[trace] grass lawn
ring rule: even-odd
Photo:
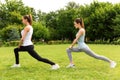
[[[11,64],[12,66],[14,62],[14,56],[13,51],[14,47],[1,47],[0,50],[0,80],[120,80],[120,65],[119,67],[120,61],[120,46],[118,45],[96,45],[90,44],[89,46],[92,50],[101,55],[103,55],[117,62],[118,66],[114,69],[110,69],[109,64],[106,62],[94,59],[83,53],[73,53],[73,57],[76,67],[77,68],[71,69],[66,69],[66,67],[69,63],[68,58],[66,53],[66,49],[69,45],[68,44],[62,45],[37,45],[35,46],[35,50],[43,57],[47,58],[59,64],[61,67],[60,69],[55,71],[50,69],[51,67],[50,65],[40,62],[39,62],[27,54],[27,52],[24,52],[20,53],[20,58],[21,68],[10,68]]]

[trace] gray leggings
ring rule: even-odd
[[[70,61],[72,62],[72,57],[71,52],[84,52],[88,55],[97,59],[103,60],[107,62],[108,62],[112,61],[110,59],[103,56],[98,55],[93,52],[89,47],[85,47],[87,48],[78,49],[80,48],[70,48],[72,49],[68,48],[67,51],[67,53]]]

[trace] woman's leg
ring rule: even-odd
[[[82,51],[78,48],[69,48],[65,51],[67,51],[67,53],[70,63],[73,64],[72,56],[71,52],[80,52]]]
[[[14,49],[15,59],[16,64],[19,64],[19,53],[17,52],[21,51],[25,51],[25,49],[22,45],[20,48],[16,48]]]
[[[110,59],[104,56],[101,56],[95,53],[88,47],[84,48],[81,50],[83,51],[88,55],[97,59],[103,60],[110,63],[112,61]]]
[[[41,62],[47,63],[51,65],[55,65],[55,63],[47,59],[43,58],[37,54],[38,53],[34,50],[34,46],[32,45],[28,47],[27,50],[28,52],[31,56],[39,61],[43,61]]]
[[[85,51],[84,52],[90,56],[91,56],[97,59],[103,60],[110,63],[110,67],[113,68],[115,68],[117,64],[117,63],[104,56],[99,56],[101,55],[96,54],[88,47],[81,50]]]

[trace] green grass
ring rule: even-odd
[[[0,80],[120,80],[120,68],[119,64],[120,60],[120,46],[116,45],[94,45],[90,44],[89,46],[92,50],[101,55],[103,55],[110,58],[110,59],[115,60],[118,64],[116,68],[115,69],[111,69],[109,68],[109,64],[103,61],[98,60],[94,59],[83,53],[73,53],[73,59],[75,63],[76,67],[77,68],[71,69],[66,69],[66,67],[69,63],[68,58],[66,54],[66,49],[69,45],[67,44],[65,45],[39,45],[35,46],[35,50],[43,57],[47,58],[59,64],[62,67],[58,70],[54,71],[50,69],[51,67],[50,65],[40,62],[39,62],[30,56],[29,56],[27,52],[24,52],[20,53],[20,62],[22,67],[20,68],[10,68],[11,64],[12,66],[14,62],[14,56],[13,51],[14,47],[1,47],[0,50]]]

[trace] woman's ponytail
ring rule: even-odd
[[[33,15],[29,14],[29,20],[30,18],[29,22],[31,26],[32,24],[32,16]]]
[[[84,22],[82,17],[81,19],[81,25],[83,29],[84,27]]]

